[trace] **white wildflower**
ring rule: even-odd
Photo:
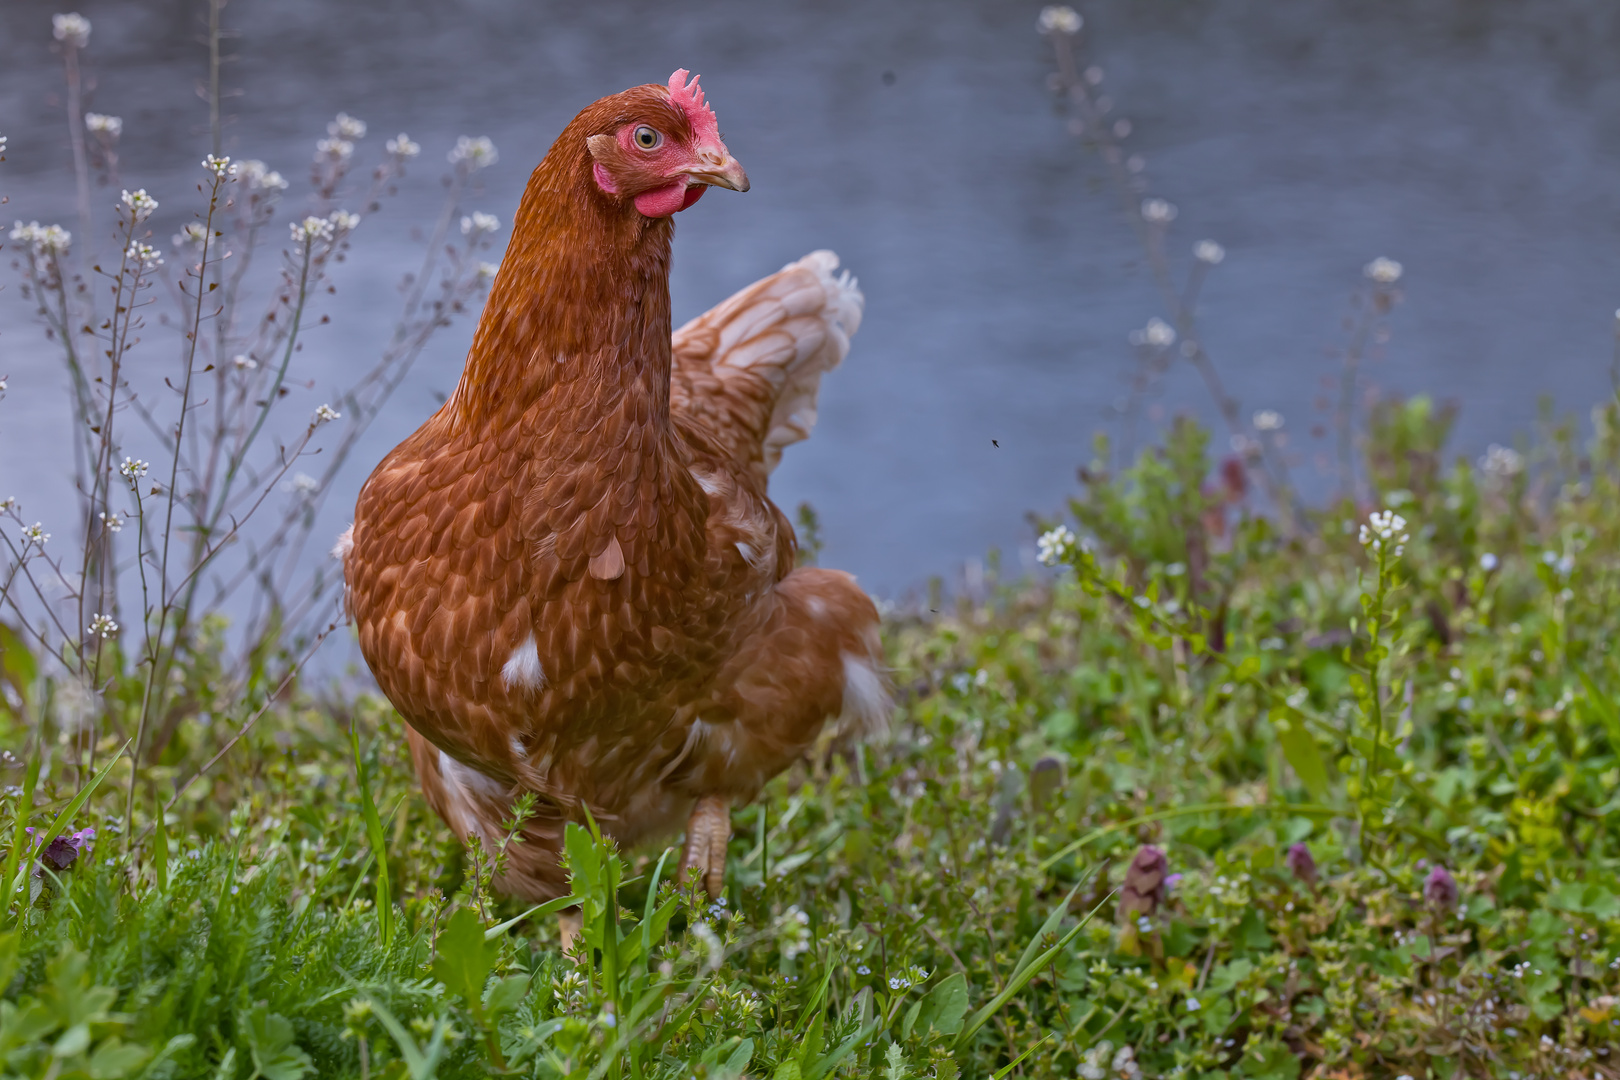
[[[19,504],[16,496],[11,496],[0,501],[0,512],[10,512],[17,508]]]
[[[21,530],[25,540],[41,547],[50,539],[51,535],[43,530],[42,523],[36,522],[32,525]]]
[[[120,473],[130,484],[132,489],[136,487],[137,481],[146,476],[149,469],[149,463],[141,460],[126,457],[119,468]]]
[[[1111,1041],[1105,1039],[1095,1044],[1082,1054],[1079,1069],[1080,1076],[1087,1080],[1102,1080],[1106,1073],[1106,1063],[1110,1061],[1110,1055],[1113,1049]]]
[[[245,354],[237,354],[231,358],[232,365],[238,369],[246,371],[256,369],[258,366],[257,361],[250,356]]]
[[[110,139],[116,139],[121,135],[123,122],[120,117],[92,112],[87,112],[84,117],[85,128],[92,132],[105,135]]]
[[[401,132],[394,138],[387,141],[386,148],[390,154],[406,159],[413,158],[419,154],[421,150],[420,145],[411,139],[408,134]]]
[[[124,189],[120,201],[129,212],[135,223],[145,222],[159,206],[158,201],[148,195],[144,188],[133,192]]]
[[[1165,200],[1158,198],[1148,198],[1141,204],[1141,214],[1144,220],[1153,224],[1167,224],[1177,216],[1178,210],[1174,205]]]
[[[104,639],[110,637],[118,631],[119,625],[113,618],[107,615],[98,613],[94,615],[87,629],[90,634]]]
[[[142,270],[150,271],[163,264],[163,259],[156,248],[149,244],[142,242],[133,242],[126,253],[128,259],[139,262]]]
[[[336,420],[341,417],[341,413],[335,410],[328,404],[323,404],[314,412],[314,423],[317,424]]]
[[[310,495],[317,491],[319,487],[318,481],[307,474],[301,472],[296,474],[285,488],[298,494],[304,496]]]
[[[1281,429],[1285,422],[1283,416],[1275,410],[1266,409],[1258,411],[1253,415],[1252,421],[1255,428],[1261,431],[1275,431]]]
[[[1494,571],[1500,564],[1498,556],[1490,552],[1484,552],[1479,559],[1479,565],[1487,573]]]
[[[711,970],[719,967],[723,959],[723,944],[707,922],[701,920],[690,926],[690,933],[705,949],[707,953],[707,965]]]
[[[474,138],[462,135],[458,137],[456,144],[447,155],[450,164],[459,166],[465,164],[471,172],[494,165],[498,160],[498,152],[492,141],[486,135]]]
[[[87,45],[91,30],[91,22],[78,12],[52,15],[53,37],[67,45],[81,49]]]
[[[1395,556],[1401,555],[1410,537],[1406,531],[1407,521],[1391,510],[1373,512],[1366,523],[1360,527],[1359,537],[1361,544],[1375,555],[1390,546]]]
[[[330,214],[328,219],[338,232],[348,232],[356,228],[361,219],[359,215],[340,209]]]
[[[1114,1056],[1111,1063],[1111,1070],[1114,1075],[1129,1080],[1137,1080],[1141,1075],[1141,1069],[1135,1059],[1133,1047],[1126,1045],[1120,1047]]]
[[[1074,34],[1079,32],[1083,24],[1083,19],[1074,9],[1065,5],[1053,5],[1042,8],[1038,20],[1038,31],[1043,34],[1061,33],[1066,34]]]
[[[99,517],[104,527],[108,532],[117,533],[121,531],[126,520],[123,514],[115,511],[111,513],[101,512]]]
[[[1194,248],[1194,256],[1198,261],[1211,265],[1218,264],[1223,261],[1226,253],[1224,247],[1215,241],[1207,239],[1196,242]]]
[[[364,121],[349,116],[341,111],[334,120],[327,125],[329,135],[346,140],[357,140],[365,137],[368,128]]]
[[[316,146],[317,150],[316,161],[326,159],[340,163],[345,162],[352,156],[354,149],[354,142],[340,138],[318,139]]]
[[[191,245],[200,248],[208,238],[208,232],[206,226],[200,222],[192,222],[183,226],[179,232],[173,235],[172,240],[173,246],[178,249]]]
[[[1191,997],[1186,998],[1186,1010],[1189,1012],[1195,1012],[1201,1010],[1201,1005],[1197,998]]]
[[[496,275],[499,268],[498,264],[487,262],[479,262],[477,268],[477,276],[483,279],[492,280]]]
[[[486,233],[493,233],[499,229],[499,220],[493,215],[482,212],[475,212],[471,215],[462,217],[460,227],[463,235],[480,235]]]
[[[255,159],[246,159],[237,164],[239,178],[246,181],[251,189],[278,192],[286,189],[290,184],[279,172],[272,170],[262,161]]]
[[[333,225],[329,220],[308,215],[302,222],[289,223],[291,238],[294,243],[307,244],[316,240],[330,241],[333,236]]]
[[[0,156],[5,153],[7,146],[8,136],[0,135]]]
[[[37,221],[25,224],[17,220],[10,235],[11,239],[29,244],[35,255],[64,254],[69,250],[71,243],[71,233],[58,225],[40,226]]]
[[[1401,277],[1403,270],[1402,264],[1389,258],[1380,256],[1364,266],[1364,276],[1378,284],[1389,285],[1395,283]]]
[[[1487,449],[1486,454],[1479,459],[1479,466],[1486,475],[1496,480],[1504,480],[1520,474],[1524,468],[1524,460],[1522,454],[1510,448],[1493,443]]]
[[[1037,544],[1037,557],[1042,564],[1048,566],[1056,566],[1064,561],[1077,542],[1075,534],[1065,526],[1060,525],[1040,535]]]
[[[1171,345],[1176,341],[1177,335],[1173,327],[1159,317],[1153,317],[1144,328],[1130,332],[1129,339],[1132,344],[1163,348]]]
[[[237,170],[228,156],[218,157],[209,153],[201,163],[203,167],[211,171],[217,179],[236,177]]]

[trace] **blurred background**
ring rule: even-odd
[[[1138,355],[1128,336],[1164,312],[1121,198],[1100,158],[1074,138],[1051,90],[1052,48],[1035,30],[1041,6],[1004,0],[787,4],[718,0],[697,3],[233,0],[225,7],[224,152],[263,161],[292,180],[278,223],[298,213],[315,144],[339,109],[370,125],[355,157],[369,167],[399,130],[424,147],[394,199],[364,223],[296,363],[294,427],[376,361],[399,310],[401,268],[417,264],[457,135],[490,136],[501,155],[462,205],[509,222],[527,175],[571,115],[596,98],[686,67],[701,74],[726,140],[754,183],[747,195],[718,191],[678,219],[673,289],[677,324],[814,247],[835,249],[866,290],[867,315],[846,365],[824,383],[815,437],[790,450],[771,487],[784,508],[813,503],[825,532],[824,564],[853,570],[873,592],[897,598],[936,574],[954,582],[993,546],[1013,569],[1030,564],[1034,533],[1024,515],[1060,508],[1100,429],[1120,436]],[[1276,411],[1294,481],[1310,497],[1333,492],[1333,430],[1321,398],[1336,381],[1364,265],[1377,256],[1400,261],[1402,301],[1366,370],[1366,383],[1387,394],[1428,393],[1461,406],[1451,451],[1472,457],[1529,429],[1541,394],[1579,414],[1608,390],[1620,288],[1620,9],[1601,0],[1096,0],[1082,4],[1084,54],[1148,193],[1176,206],[1164,250],[1180,279],[1206,237],[1225,247],[1197,301],[1202,341],[1244,412]],[[163,245],[201,206],[197,162],[209,148],[203,3],[193,0],[78,0],[92,24],[85,108],[122,117],[118,186],[145,188],[163,204],[151,224]],[[7,0],[0,8],[0,130],[11,142],[0,176],[4,220],[58,221],[77,232],[60,64],[50,27],[61,0]],[[0,372],[10,383],[0,414],[0,485],[34,517],[71,534],[67,378],[19,290],[9,251],[0,301]],[[466,317],[440,334],[368,434],[325,504],[319,535],[337,534],[370,467],[430,413],[455,384],[474,323]],[[1140,404],[1136,445],[1181,412],[1216,418],[1201,380],[1177,362]],[[174,333],[149,325],[149,362],[171,362]],[[110,236],[117,188],[96,190],[97,226]]]

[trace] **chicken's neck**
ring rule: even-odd
[[[669,277],[672,225],[669,219],[649,219],[615,202],[580,177],[587,174],[585,162],[554,163],[555,148],[531,178],[515,221],[511,240],[480,323],[452,407],[458,428],[486,433],[521,424],[535,454],[576,456],[599,453],[606,444],[628,439],[645,453],[658,452],[668,435],[671,356]]]

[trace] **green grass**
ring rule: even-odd
[[[797,1077],[1101,1077],[1616,1076],[1620,1028],[1619,666],[1612,645],[1620,596],[1620,460],[1615,407],[1600,408],[1591,441],[1551,429],[1518,473],[1440,466],[1435,414],[1420,401],[1379,414],[1365,461],[1372,502],[1325,508],[1298,534],[1228,503],[1199,429],[1187,423],[1121,474],[1094,463],[1069,523],[1088,542],[1057,545],[1065,568],[1041,582],[1003,582],[936,615],[891,619],[888,638],[902,705],[889,741],[820,755],[773,782],[760,805],[738,811],[723,906],[675,883],[671,851],[616,852],[581,822],[567,843],[590,948],[577,962],[556,951],[554,921],[488,894],[501,851],[465,853],[416,794],[399,722],[384,701],[300,691],[275,704],[250,734],[158,821],[154,810],[264,699],[193,720],[135,780],[136,821],[120,821],[132,776],[125,756],[71,816],[61,812],[92,779],[55,723],[24,726],[20,716],[54,716],[9,638],[5,671],[12,747],[1,831],[98,829],[94,848],[56,871],[11,848],[15,889],[0,940],[0,1069],[14,1077]],[[1404,551],[1369,552],[1356,530],[1380,506],[1406,518]],[[109,736],[98,749],[101,770],[123,743]]]

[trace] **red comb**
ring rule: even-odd
[[[683,110],[698,141],[720,141],[715,113],[705,102],[704,94],[699,84],[699,76],[692,76],[689,85],[686,80],[689,74],[688,69],[679,69],[671,75],[668,86],[672,101]]]

